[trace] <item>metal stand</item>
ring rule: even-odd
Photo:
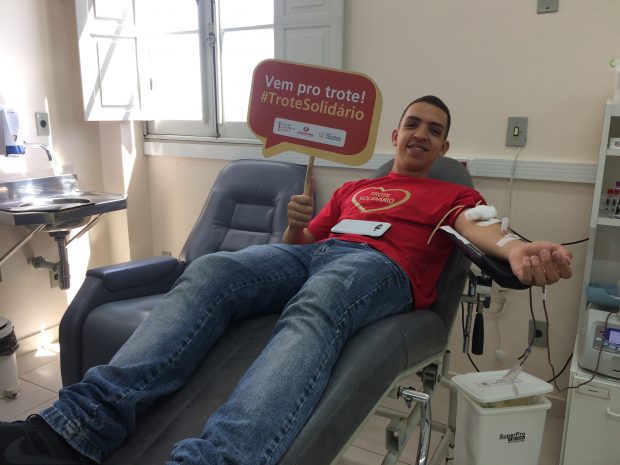
[[[463,295],[462,301],[467,304],[467,312],[464,329],[463,346],[462,353],[469,353],[471,326],[474,304],[476,307],[476,314],[475,318],[471,352],[477,355],[483,354],[484,335],[483,314],[483,308],[490,308],[492,279],[484,274],[479,275],[475,273],[470,269],[468,273],[468,289],[467,294]]]
[[[416,391],[411,388],[405,388],[399,392],[400,398],[402,396],[409,408],[414,400],[420,406],[420,427],[418,451],[415,463],[419,465],[426,465],[428,457],[428,453],[430,442],[432,417],[431,412],[430,396],[426,393]]]
[[[44,225],[40,225],[32,231],[19,241],[12,247],[0,258],[0,267],[10,258],[22,247],[28,242],[40,231],[46,226]]]
[[[381,465],[397,465],[400,456],[410,438],[418,427],[420,428],[416,465],[437,465],[448,462],[453,459],[453,453],[456,425],[457,397],[457,386],[448,379],[450,354],[447,350],[441,359],[428,364],[417,374],[421,377],[422,385],[421,391],[410,387],[396,390],[396,397],[403,397],[408,407],[413,407],[409,414],[395,414],[394,410],[379,407],[375,414],[392,419],[386,429],[386,445],[387,453]],[[447,424],[432,421],[430,400],[438,383],[449,390],[449,408]],[[442,437],[431,455],[430,450],[431,431],[442,433]]]

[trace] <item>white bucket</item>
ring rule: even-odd
[[[522,372],[515,381],[515,389],[511,383],[499,384],[495,386],[483,383],[485,379],[489,380],[500,379],[507,371],[499,371],[455,376],[453,380],[459,387],[454,465],[538,465],[547,411],[551,406],[550,401],[540,394],[552,390],[551,385]]]

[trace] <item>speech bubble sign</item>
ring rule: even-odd
[[[277,60],[265,60],[258,64],[254,71],[248,111],[248,124],[253,133],[263,142],[263,156],[268,157],[290,150],[348,165],[360,166],[370,159],[374,150],[381,111],[382,99],[380,91],[372,79],[362,74],[322,67]]]

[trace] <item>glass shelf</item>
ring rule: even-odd
[[[620,218],[609,217],[605,216],[598,216],[597,223],[598,225],[609,226],[620,226]]]

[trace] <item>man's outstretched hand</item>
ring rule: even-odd
[[[572,253],[563,246],[559,244],[542,241],[535,241],[530,243],[525,243],[521,246],[510,251],[508,259],[513,272],[520,282],[527,285],[543,286],[555,283],[563,278],[568,280],[572,275],[571,263],[572,259]]]

